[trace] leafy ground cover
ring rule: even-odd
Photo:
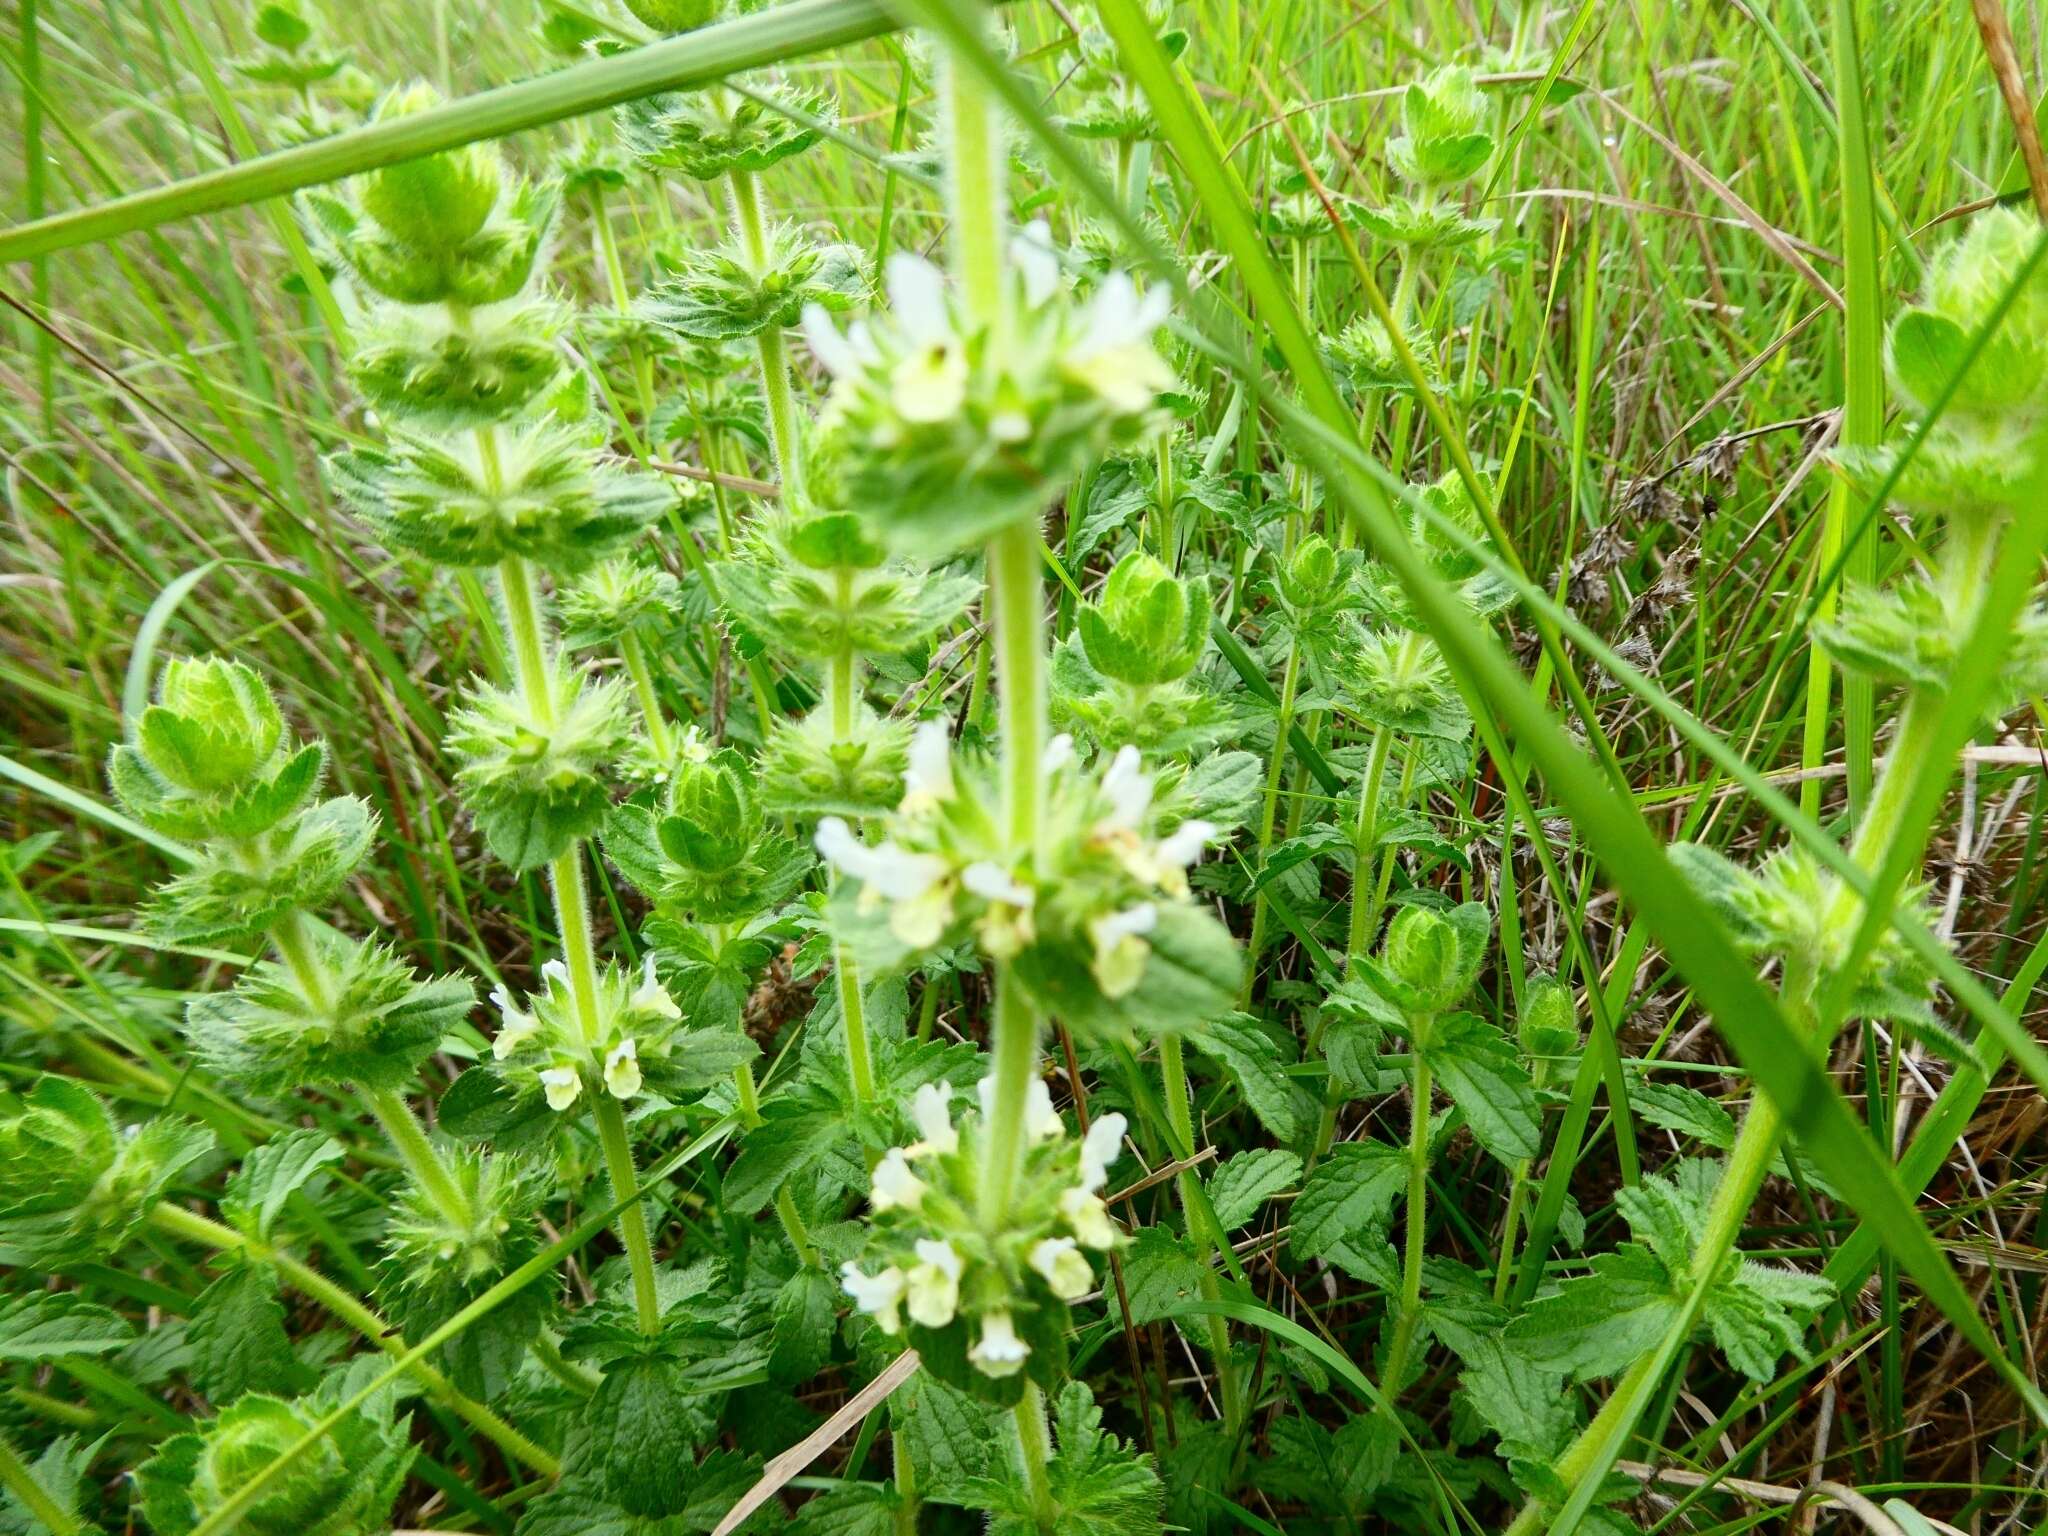
[[[0,1530],[665,1536],[788,1525],[807,1536],[934,1532],[2028,1530],[2042,1522],[2042,1393],[2039,700],[2048,681],[2048,237],[2035,18],[1978,6],[1472,7],[825,0],[215,7],[24,2],[10,20],[4,376],[8,841],[0,849]]]

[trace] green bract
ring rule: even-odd
[[[361,177],[358,194],[363,211],[397,239],[420,251],[463,244],[482,229],[497,203],[505,176],[495,145],[478,143],[377,169]],[[444,104],[438,92],[426,84],[415,84],[389,92],[373,114],[379,120],[417,114]]]
[[[125,1130],[117,1126],[105,1104],[85,1086],[66,1077],[42,1076],[24,1095],[0,1097],[0,1243],[41,1269],[103,1259],[130,1235],[181,1172],[213,1148],[213,1135],[203,1128],[167,1115]]]
[[[405,1440],[410,1419],[394,1418],[387,1393],[381,1394],[314,1442],[240,1514],[239,1527],[261,1536],[362,1536],[388,1529],[392,1510],[415,1453]],[[343,1376],[315,1397],[291,1401],[260,1394],[244,1396],[197,1432],[172,1436],[136,1471],[144,1513],[158,1536],[186,1536],[298,1443],[348,1392]]]
[[[1483,906],[1470,902],[1443,914],[1425,907],[1404,907],[1389,924],[1377,961],[1369,971],[1376,988],[1407,1012],[1438,1012],[1453,1007],[1468,994],[1486,957],[1492,934],[1492,919]]]
[[[306,193],[302,201],[314,228],[331,254],[371,293],[404,304],[444,303],[472,308],[515,299],[533,279],[546,253],[558,213],[559,191],[553,186],[519,186],[480,227],[464,237],[419,245],[374,215],[367,191],[352,202],[344,196],[318,191]]]
[[[487,446],[475,436],[395,435],[388,448],[336,454],[325,462],[330,484],[386,545],[450,566],[490,566],[516,556],[558,571],[573,571],[624,547],[673,504],[674,497],[657,478],[593,464],[591,447],[578,432],[549,420],[495,434]]]
[[[868,282],[864,259],[854,246],[813,244],[793,225],[779,224],[768,230],[765,261],[756,265],[736,240],[718,249],[689,251],[676,274],[642,301],[642,311],[660,325],[695,340],[752,336],[768,328],[783,329],[796,325],[809,304],[835,313],[849,308],[866,293]]]
[[[752,767],[730,748],[712,754],[696,743],[693,730],[683,742],[659,808],[631,802],[618,808],[605,825],[605,848],[624,874],[665,915],[683,914],[705,923],[724,924],[750,917],[787,898],[810,863],[785,836],[766,834]]]
[[[878,716],[864,705],[857,706],[848,722],[834,719],[829,704],[822,704],[799,720],[778,720],[762,752],[761,791],[765,805],[782,814],[861,816],[885,812],[897,802],[902,792],[912,728],[908,721]]]
[[[280,1094],[308,1083],[353,1084],[375,1089],[398,1089],[410,1084],[421,1064],[466,1017],[475,997],[468,979],[449,975],[424,980],[387,948],[323,934],[316,942],[328,995],[311,999],[289,966],[257,962],[230,991],[195,996],[186,1007],[185,1036],[207,1069],[258,1094]]]
[[[1190,899],[1186,872],[1216,829],[1209,821],[1186,819],[1162,836],[1154,825],[1153,782],[1129,746],[1094,771],[1080,767],[1068,738],[1056,738],[1045,755],[1041,836],[1033,850],[1011,847],[996,812],[1000,801],[987,766],[970,758],[955,768],[944,722],[925,722],[914,741],[902,802],[884,824],[882,840],[869,847],[835,816],[819,823],[817,847],[849,880],[838,919],[881,961],[893,961],[971,936],[983,954],[1009,964],[1040,1005],[1076,1029],[1153,1033],[1192,1030],[1230,1007],[1241,960],[1228,932]]]
[[[546,299],[497,305],[458,316],[419,307],[383,306],[364,327],[350,367],[350,379],[372,405],[395,420],[424,429],[448,431],[483,427],[508,420],[539,402],[558,384],[565,363],[556,341],[567,317],[560,305]]]
[[[473,685],[463,707],[450,717],[446,747],[458,760],[456,784],[494,854],[515,869],[532,868],[551,861],[597,829],[611,801],[604,771],[627,746],[628,701],[616,684],[593,682],[574,668],[554,666],[542,681],[543,698],[530,699],[520,690]]]
[[[994,1081],[981,1085],[980,1110],[954,1121],[951,1083],[926,1084],[915,1091],[909,1111],[919,1139],[886,1152],[872,1171],[869,1197],[872,1215],[861,1261],[842,1266],[842,1285],[886,1334],[903,1333],[938,1379],[1005,1403],[1016,1401],[1026,1377],[1046,1384],[1059,1379],[1065,1361],[1068,1304],[1096,1286],[1089,1252],[1113,1249],[1123,1240],[1101,1197],[1110,1165],[1119,1158],[1126,1122],[1120,1113],[1101,1116],[1078,1143],[1070,1139],[1042,1081],[1033,1078],[1024,1126],[1031,1147],[999,1226],[991,1227],[976,1215],[976,1194]]]
[[[608,966],[596,978],[593,1019],[579,1016],[569,974],[561,960],[549,961],[543,969],[544,988],[519,1004],[501,987],[491,998],[500,1011],[499,1027],[492,1044],[493,1072],[523,1100],[543,1099],[550,1110],[567,1111],[586,1092],[629,1101],[645,1091],[670,1100],[697,1093],[758,1053],[754,1043],[736,1031],[686,1029],[678,1006],[656,978],[652,956],[639,980]]]
[[[1155,686],[1182,678],[1192,670],[1207,646],[1210,615],[1207,586],[1201,579],[1178,580],[1160,561],[1141,551],[1134,551],[1119,561],[1108,577],[1098,602],[1081,606],[1077,613],[1078,631],[1091,666],[1106,677],[1137,687]]]
[[[1491,112],[1486,98],[1476,85],[1469,69],[1456,64],[1440,68],[1423,81],[1409,84],[1401,103],[1404,132],[1388,145],[1388,160],[1395,171],[1406,179],[1434,187],[1467,179],[1483,168],[1494,147],[1487,128]]]
[[[794,517],[771,513],[757,519],[735,558],[717,567],[721,605],[734,629],[784,655],[809,662],[826,661],[846,650],[861,654],[893,654],[917,648],[958,618],[981,588],[971,576],[938,573],[889,559],[869,534],[866,521],[848,512],[823,512]]]
[[[1123,274],[1107,277],[1084,306],[1071,301],[1044,233],[1034,229],[1014,242],[1018,263],[1008,328],[1001,336],[970,320],[929,262],[899,251],[886,270],[890,309],[839,333],[820,310],[806,311],[805,334],[834,382],[821,423],[820,473],[832,501],[874,509],[875,520],[892,547],[930,557],[983,541],[1001,527],[1037,518],[1064,483],[1107,447],[1136,441],[1160,423],[1160,397],[1177,382],[1151,340],[1166,315],[1167,294],[1158,287],[1141,296]]]
[[[644,633],[656,638],[680,620],[681,596],[678,581],[660,566],[627,556],[607,557],[559,590],[556,607],[563,626],[563,642],[574,649],[616,645],[623,637]]]
[[[768,97],[775,106],[722,89],[648,96],[622,105],[617,111],[621,135],[627,149],[649,168],[672,169],[709,182],[734,171],[759,172],[811,146],[820,134],[809,122],[832,123],[836,117],[830,96],[767,76],[739,76],[736,80],[756,96]]]

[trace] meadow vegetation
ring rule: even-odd
[[[531,0],[19,2],[5,44],[0,689],[0,1535],[347,1536],[396,1530],[577,1536],[1432,1532],[2032,1531],[2045,1520],[2044,1257],[2040,712],[2048,684],[2048,190],[2034,9],[1840,0],[1702,6],[1206,0]]]

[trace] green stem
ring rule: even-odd
[[[1377,839],[1383,779],[1392,738],[1390,730],[1382,723],[1373,727],[1355,826],[1355,847],[1352,898],[1347,950],[1347,965],[1368,952],[1378,917],[1377,903],[1369,899],[1368,873]]]
[[[907,1437],[897,1430],[891,1436],[892,1473],[897,1499],[892,1522],[898,1536],[917,1536],[920,1499],[914,1463],[909,1451]]]
[[[1183,1044],[1179,1035],[1170,1033],[1160,1037],[1161,1071],[1165,1113],[1175,1144],[1173,1151],[1178,1160],[1191,1160],[1196,1151],[1190,1094],[1185,1070]],[[1214,1358],[1227,1433],[1234,1437],[1242,1418],[1242,1390],[1231,1356],[1227,1323],[1221,1316],[1211,1315],[1205,1319],[1211,1352]],[[1221,1288],[1212,1261],[1214,1254],[1207,1227],[1196,1219],[1192,1186],[1198,1177],[1191,1169],[1182,1169],[1175,1181],[1185,1229],[1196,1244],[1202,1263],[1201,1293],[1206,1301],[1221,1300]]]
[[[1402,1296],[1383,1381],[1385,1397],[1391,1404],[1399,1395],[1420,1313],[1423,1252],[1426,1239],[1426,1208],[1432,1075],[1419,1050],[1413,1053],[1412,1103],[1409,1145],[1409,1178],[1405,1213]]]
[[[376,1118],[404,1165],[445,1221],[458,1228],[467,1228],[473,1215],[450,1169],[413,1114],[402,1093],[357,1086],[364,1107]],[[304,994],[323,1013],[334,1007],[333,979],[320,956],[305,912],[293,911],[271,929],[268,936]]]
[[[1276,717],[1275,740],[1268,763],[1261,808],[1255,870],[1262,868],[1274,835],[1281,778],[1289,755],[1291,730],[1299,678],[1301,649],[1298,640],[1290,644]],[[1253,915],[1238,1003],[1240,1011],[1249,1007],[1256,980],[1258,962],[1268,921],[1268,905],[1262,891],[1253,896]]]
[[[844,1028],[844,1045],[850,1079],[859,1103],[871,1103],[875,1096],[875,1069],[858,966],[849,948],[835,935],[833,943],[835,980]],[[827,680],[828,705],[836,742],[852,739],[858,695],[858,657],[850,647],[842,647],[829,664]],[[839,574],[842,611],[850,608],[852,571],[843,569]]]
[[[0,1484],[12,1493],[31,1517],[49,1530],[53,1536],[69,1536],[83,1529],[82,1523],[60,1506],[35,1477],[32,1469],[18,1454],[4,1436],[0,1434]]]
[[[1694,1267],[1717,1266],[1740,1238],[1742,1225],[1773,1162],[1785,1122],[1771,1098],[1755,1094],[1724,1164],[1695,1252]],[[1907,809],[1911,782],[1920,762],[1939,744],[1940,695],[1910,692],[1895,733],[1893,748],[1879,776],[1848,852],[1866,870],[1882,859]],[[1555,1464],[1564,1486],[1571,1487],[1590,1470],[1604,1440],[1639,1413],[1658,1354],[1642,1356],[1621,1380],[1603,1407]],[[1817,977],[1789,975],[1780,991],[1807,1050],[1820,1051],[1826,1047],[1812,1003]],[[1839,932],[1861,907],[1861,900],[1848,885],[1837,881],[1822,923]],[[1532,1536],[1548,1515],[1533,1500],[1520,1511],[1504,1536]],[[1973,614],[1960,623],[1975,623]]]
[[[780,328],[772,325],[758,332],[756,340],[769,421],[772,448],[785,508],[796,509],[802,507],[804,484],[797,416],[784,337]],[[748,264],[757,277],[766,275],[770,258],[767,230],[754,173],[736,168],[727,174],[734,220]]]
[[[668,763],[672,749],[672,740],[659,700],[651,667],[643,643],[637,634],[629,630],[620,636],[619,645],[621,659],[631,680],[640,703],[649,740],[659,761]]]
[[[973,69],[949,60],[943,72],[943,108],[951,139],[951,244],[957,277],[970,312],[999,337],[1004,332],[1003,267],[1007,162],[999,119],[988,90]]]
[[[530,563],[519,557],[509,557],[498,566],[499,587],[515,681],[537,723],[546,728],[554,724],[554,704],[547,645],[536,574]]]
[[[447,1223],[459,1229],[467,1229],[473,1216],[467,1199],[402,1094],[392,1089],[357,1088],[366,1106],[379,1123],[411,1175]]]
[[[774,1203],[776,1211],[800,1263],[808,1268],[820,1267],[820,1258],[789,1187],[786,1182],[777,1192]]]
[[[1028,857],[1035,854],[1038,834],[1046,711],[1042,661],[1046,646],[1038,530],[1034,519],[1017,523],[997,534],[988,544],[987,565],[996,644],[995,649],[1006,811],[1013,850]]]
[[[171,1203],[159,1203],[150,1209],[149,1223],[168,1235],[223,1252],[238,1252],[274,1266],[291,1286],[355,1330],[360,1336],[394,1358],[403,1357],[411,1347],[395,1327],[366,1305],[303,1262],[264,1243]],[[490,1408],[459,1393],[435,1367],[420,1359],[408,1367],[411,1374],[461,1418],[504,1450],[511,1459],[550,1479],[560,1475],[559,1460],[511,1427]]]
[[[979,1223],[988,1232],[999,1231],[1007,1220],[1012,1194],[1025,1152],[1024,1116],[1030,1083],[1038,1070],[1040,1024],[1031,1000],[1008,964],[997,967],[990,1047],[993,1056],[995,1084],[983,1153],[978,1208]]]
[[[1058,1512],[1053,1498],[1048,1471],[1051,1449],[1043,1398],[1036,1383],[1026,1380],[1021,1398],[1013,1407],[1010,1420],[1010,1447],[1013,1463],[1029,1495],[1034,1518],[1041,1531],[1052,1531]]]
[[[593,1093],[593,1116],[615,1199],[628,1201],[618,1216],[618,1229],[628,1257],[638,1325],[644,1335],[652,1336],[660,1332],[660,1308],[652,1249],[646,1223],[644,1201],[632,1198],[638,1183],[623,1107],[607,1091]]]

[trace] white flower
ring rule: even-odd
[[[919,1132],[919,1140],[905,1149],[906,1156],[949,1155],[957,1150],[959,1143],[958,1133],[952,1122],[949,1105],[953,1090],[952,1083],[943,1082],[922,1084],[914,1093],[910,1115]]]
[[[1075,1240],[1067,1237],[1045,1238],[1033,1246],[1029,1256],[1029,1265],[1042,1276],[1053,1293],[1063,1300],[1072,1301],[1085,1294],[1093,1285],[1093,1272],[1087,1260],[1078,1250]]]
[[[558,989],[565,997],[573,991],[570,974],[564,961],[558,957],[544,963],[541,970],[542,980],[551,992]]]
[[[1080,1244],[1093,1249],[1104,1250],[1115,1247],[1119,1239],[1118,1230],[1107,1214],[1107,1207],[1100,1198],[1077,1185],[1062,1193],[1059,1202],[1060,1214]]]
[[[949,1242],[920,1238],[914,1245],[920,1262],[907,1273],[907,1309],[913,1321],[927,1328],[943,1328],[952,1321],[957,1309],[962,1261]]]
[[[862,843],[842,817],[822,817],[813,841],[819,853],[836,868],[874,889],[879,896],[893,901],[914,900],[949,873],[946,861],[935,855],[907,852],[888,840],[873,849]]]
[[[575,1102],[580,1093],[582,1084],[580,1074],[575,1067],[556,1067],[542,1070],[538,1075],[549,1107],[557,1111],[565,1111]]]
[[[692,724],[685,729],[676,750],[677,760],[701,764],[709,761],[713,751],[711,744],[704,740],[697,725]]]
[[[1157,908],[1148,902],[1092,919],[1087,926],[1095,949],[1091,970],[1105,997],[1113,1000],[1128,995],[1140,982],[1151,948],[1142,936],[1156,928]]]
[[[1064,1121],[1053,1105],[1049,1088],[1043,1079],[1033,1078],[1027,1088],[1024,1111],[1024,1123],[1027,1136],[1034,1141],[1048,1140],[1064,1134]],[[977,1085],[977,1095],[984,1122],[993,1117],[996,1080],[992,1074]]]
[[[871,1176],[871,1203],[873,1210],[879,1213],[898,1207],[914,1207],[921,1203],[927,1187],[909,1168],[904,1148],[891,1148],[876,1166]]]
[[[857,325],[852,337],[842,336],[823,307],[815,303],[807,303],[802,310],[802,330],[813,356],[828,373],[836,377],[856,371],[871,359],[872,347],[860,345],[867,339],[862,328]]]
[[[898,415],[909,422],[924,424],[943,422],[957,415],[965,402],[969,370],[965,353],[948,317],[940,272],[931,263],[907,252],[897,252],[888,263],[886,279],[892,315],[907,349],[890,371],[890,403]]]
[[[642,1074],[638,1061],[636,1039],[627,1036],[607,1055],[604,1066],[604,1079],[607,1088],[615,1098],[622,1100],[630,1099],[641,1090]]]
[[[1208,841],[1215,835],[1217,828],[1212,822],[1199,819],[1190,819],[1183,822],[1168,836],[1158,843],[1155,853],[1156,860],[1162,866],[1183,870],[1195,861]]]
[[[657,980],[653,955],[648,955],[645,964],[642,982],[629,999],[628,1007],[633,1011],[672,1021],[681,1019],[681,1010]]]
[[[1033,220],[1012,238],[1008,249],[1013,267],[1022,280],[1026,303],[1035,308],[1044,304],[1060,287],[1060,267],[1049,224],[1044,218]]]
[[[491,992],[490,1001],[500,1009],[501,1025],[492,1043],[494,1060],[504,1061],[523,1044],[539,1033],[539,1023],[533,1015],[517,1008],[504,988],[500,986]]]
[[[1110,805],[1110,812],[1095,826],[1098,833],[1136,831],[1151,804],[1152,780],[1141,771],[1139,754],[1135,747],[1126,745],[1118,750],[1100,782],[1099,793]]]
[[[1088,388],[1120,415],[1139,415],[1155,407],[1159,395],[1173,388],[1178,380],[1151,342],[1152,334],[1166,318],[1171,298],[1164,286],[1156,286],[1140,297],[1127,274],[1115,273],[1102,282],[1083,315],[1085,338],[1060,361],[1065,375]]]
[[[1050,778],[1075,761],[1076,755],[1074,739],[1070,733],[1063,732],[1054,736],[1046,745],[1041,753],[1040,770],[1043,777]]]
[[[910,814],[918,814],[935,808],[939,802],[952,798],[954,790],[951,762],[949,727],[943,718],[922,721],[914,732],[909,749],[904,781],[904,793],[898,810]]]
[[[961,873],[961,883],[967,890],[988,900],[1023,907],[1030,907],[1035,899],[1035,890],[1016,881],[1010,873],[991,861],[979,861],[966,867]]]
[[[1112,1112],[1093,1119],[1083,1139],[1080,1156],[1081,1189],[1092,1196],[1106,1184],[1108,1167],[1120,1157],[1128,1120],[1120,1113]]]
[[[851,1260],[841,1266],[842,1287],[853,1300],[858,1310],[875,1318],[882,1331],[890,1336],[899,1333],[902,1325],[897,1310],[906,1290],[906,1276],[893,1264],[874,1276],[867,1275]]]
[[[982,1373],[993,1378],[1009,1377],[1020,1371],[1030,1351],[1029,1346],[1016,1335],[1010,1313],[992,1312],[983,1316],[980,1338],[968,1351],[968,1357]]]

